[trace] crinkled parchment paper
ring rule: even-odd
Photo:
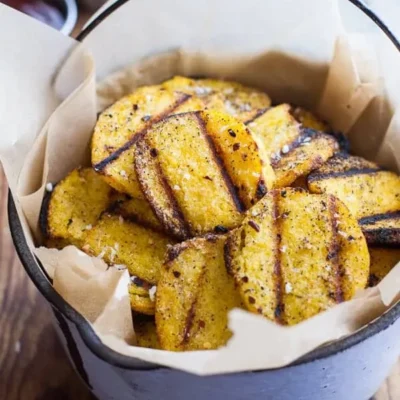
[[[288,364],[315,348],[361,329],[390,308],[400,297],[400,266],[395,267],[378,286],[361,292],[354,298],[293,327],[284,327],[242,310],[233,310],[228,317],[234,335],[226,347],[213,351],[177,353],[134,347],[134,334],[127,290],[129,273],[105,265],[102,261],[88,256],[71,246],[61,251],[33,247],[40,244],[38,217],[46,182],[56,182],[78,165],[89,165],[89,144],[97,113],[137,86],[159,82],[176,74],[218,77],[237,80],[266,90],[275,103],[287,102],[308,107],[316,111],[336,129],[343,131],[350,138],[354,152],[375,159],[398,172],[400,164],[400,116],[394,112],[400,105],[399,82],[400,56],[381,32],[371,32],[369,36],[345,33],[335,0],[274,1],[270,0],[206,0],[200,2],[149,0],[145,2],[129,1],[113,13],[86,38],[84,47],[48,28],[0,5],[0,29],[7,29],[9,41],[0,43],[1,118],[0,154],[29,244],[52,278],[55,289],[90,322],[104,343],[119,352],[143,360],[203,375],[280,367]]]

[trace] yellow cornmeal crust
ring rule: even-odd
[[[389,248],[369,247],[370,259],[370,273],[369,286],[376,286],[400,261],[400,249],[393,248]]]
[[[200,111],[171,116],[156,125],[136,144],[135,163],[136,172],[145,196],[167,232],[181,240],[213,231],[220,228],[225,230],[234,227],[241,221],[243,212],[258,200],[274,185],[274,174],[266,156],[262,145],[241,122],[226,114],[215,111]]]
[[[199,98],[204,102],[204,109],[220,111],[233,116],[241,121],[249,119],[258,110],[263,108],[270,107],[271,103],[269,96],[265,93],[252,87],[248,87],[236,82],[212,79],[192,79],[180,76],[175,77],[163,83],[162,86],[170,90],[178,91],[190,94]]]
[[[369,254],[365,239],[357,223],[342,202],[334,197],[327,195],[312,195],[300,189],[287,189],[270,191],[259,203],[249,210],[242,224],[230,234],[226,247],[226,259],[228,268],[233,275],[247,309],[282,324],[292,325],[302,321],[343,301],[351,299],[357,291],[366,288],[369,274]]]
[[[116,196],[115,199],[110,207],[113,213],[120,215],[124,218],[132,221],[144,226],[152,229],[159,232],[163,231],[163,227],[157,218],[149,203],[144,199],[133,198],[129,196],[119,194],[121,195]]]
[[[292,113],[296,120],[300,122],[304,127],[313,129],[319,131],[328,133],[332,130],[329,125],[313,113],[310,111],[301,107],[297,107],[293,109]]]
[[[134,144],[138,137],[142,136],[154,124],[170,114],[203,109],[203,104],[201,100],[193,96],[184,93],[171,91],[157,85],[138,88],[135,92],[120,99],[100,114],[94,130],[91,145],[91,155],[93,168],[102,175],[107,183],[119,192],[125,193],[137,198],[143,198],[134,168]]]
[[[234,281],[225,268],[224,253],[225,236],[208,235],[207,237],[193,239],[178,245],[171,249],[169,256],[169,260],[163,268],[156,295],[156,325],[161,348],[165,350],[176,351],[214,349],[224,345],[231,336],[227,323],[227,312],[233,308],[241,306],[241,299],[235,287]]]
[[[58,183],[44,201],[41,213],[41,228],[47,240],[48,247],[64,247],[69,244],[71,244],[81,247],[87,232],[96,222],[102,212],[105,211],[112,201],[112,189],[90,168],[79,168],[74,170]]]
[[[103,213],[101,217],[91,230],[87,232],[82,249],[90,255],[100,257],[109,264],[118,264],[125,265],[131,274],[154,285],[157,284],[167,248],[167,246],[174,244],[175,242],[163,234],[154,231],[122,218],[120,216],[107,213]]]

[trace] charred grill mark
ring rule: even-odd
[[[335,138],[339,145],[339,147],[340,151],[346,153],[350,153],[351,147],[350,143],[347,137],[341,132],[331,131],[332,132],[328,132],[328,134]]]
[[[148,186],[144,180],[140,172],[142,167],[138,164],[141,162],[140,157],[135,157],[135,170],[138,177],[140,187],[143,193],[146,194],[147,199],[156,216],[163,224],[168,232],[181,239],[186,239],[190,237],[192,233],[189,225],[185,219],[182,211],[174,195],[174,193],[158,162],[150,156],[150,147],[145,139],[137,143],[137,152],[143,156],[147,162],[151,158],[156,169],[155,172],[163,188],[165,193],[168,198],[169,204],[172,210],[172,219],[177,222],[176,224],[172,223],[165,213],[163,208],[157,206],[149,193],[151,193]]]
[[[218,168],[225,183],[225,185],[235,206],[237,210],[241,213],[245,211],[245,207],[243,202],[239,195],[238,191],[235,186],[224,165],[224,160],[220,156],[215,144],[211,136],[208,132],[204,121],[201,117],[200,111],[192,113],[196,116],[200,129],[208,144],[212,154],[215,162]]]
[[[274,191],[272,194],[273,203],[272,214],[273,220],[273,224],[275,228],[275,234],[276,240],[274,254],[274,267],[275,283],[276,305],[274,315],[277,322],[284,325],[284,314],[283,291],[282,262],[281,257],[282,222],[280,216],[279,204],[281,192],[279,191]]]
[[[372,215],[372,216],[363,217],[358,221],[360,225],[369,225],[374,224],[380,221],[389,220],[391,219],[396,220],[400,219],[400,211],[393,211],[395,212],[390,212]]]
[[[199,293],[198,291],[194,294],[192,302],[187,315],[183,332],[183,337],[181,343],[182,347],[183,346],[188,343],[189,339],[190,339],[191,331],[194,325],[194,321],[196,310],[197,303],[199,299]],[[197,284],[197,288],[201,288],[206,271],[206,268],[204,267],[198,280]]]
[[[327,261],[330,261],[332,265],[333,277],[334,281],[333,282],[335,288],[334,295],[334,299],[336,303],[340,303],[344,301],[344,297],[342,285],[342,267],[339,260],[340,248],[338,228],[339,221],[338,220],[338,211],[336,197],[330,196],[328,200],[328,213],[331,224],[332,236],[332,241],[331,241],[328,253]]]
[[[192,235],[191,230],[189,225],[185,219],[182,211],[179,205],[172,189],[159,164],[157,162],[157,172],[159,175],[161,182],[166,194],[169,199],[172,210],[172,215],[174,219],[178,221],[179,225],[179,231],[178,236],[185,239],[189,238]]]
[[[184,345],[189,341],[190,336],[190,332],[193,326],[193,322],[195,314],[195,310],[197,303],[198,298],[196,297],[194,301],[192,303],[188,313],[187,316],[183,333],[183,338],[181,344]]]
[[[251,118],[244,122],[246,126],[253,122],[257,119],[261,117],[263,115],[270,109],[273,107],[268,107],[266,108],[265,108],[258,110],[257,111]]]
[[[106,167],[112,162],[116,160],[120,155],[130,148],[142,138],[148,131],[152,126],[163,119],[169,115],[180,106],[191,98],[193,96],[186,94],[182,93],[181,97],[176,100],[172,105],[161,113],[150,118],[147,123],[140,131],[135,133],[133,137],[107,157],[92,167],[98,172],[103,172]]]
[[[361,226],[362,230],[367,242],[371,246],[381,246],[394,247],[398,247],[400,243],[400,228],[379,228],[371,229],[365,228]]]
[[[334,171],[326,173],[320,173],[316,172],[308,176],[307,182],[309,183],[313,182],[327,179],[345,177],[349,177],[357,175],[367,175],[374,174],[383,170],[379,168],[351,168],[345,171]]]
[[[188,245],[186,243],[182,243],[170,247],[167,251],[167,262],[171,262],[175,260],[182,252],[183,251],[188,248]]]

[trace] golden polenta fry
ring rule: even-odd
[[[134,166],[134,147],[137,140],[145,135],[148,130],[156,123],[165,117],[172,114],[192,110],[203,109],[202,102],[194,97],[185,93],[175,92],[156,86],[145,86],[138,89],[133,93],[119,100],[108,108],[99,116],[92,139],[92,164],[95,170],[100,173],[111,186],[122,193],[126,193],[136,198],[143,198],[135,173]]]
[[[168,117],[155,126],[136,144],[135,163],[136,172],[145,195],[167,232],[181,239],[187,238],[216,230],[222,232],[237,225],[242,218],[242,213],[262,197],[273,184],[274,176],[272,169],[264,152],[264,148],[242,123],[229,115],[214,111],[200,111],[180,114]]]
[[[137,346],[147,348],[156,349],[160,349],[160,345],[158,340],[156,327],[154,318],[150,318],[141,316],[136,316],[134,319],[134,328],[137,342]]]
[[[233,308],[242,306],[240,297],[236,290],[233,278],[227,273],[224,260],[224,236],[209,235],[205,237],[193,239],[175,246],[169,251],[169,260],[164,267],[157,287],[156,300],[156,323],[158,335],[162,349],[173,351],[212,349],[225,345],[231,334],[227,326],[227,312]]]
[[[53,188],[52,192],[46,194],[41,210],[40,221],[41,229],[50,246],[59,248],[71,244],[81,247],[82,243],[87,232],[95,223],[101,214],[109,205],[112,199],[112,189],[90,168],[79,168],[74,170],[70,173]]]
[[[282,324],[293,325],[354,296],[357,290],[365,288],[369,274],[369,254],[365,239],[356,221],[340,200],[328,195],[312,195],[300,189],[291,189],[272,190],[250,210],[240,227],[230,233],[226,246],[226,260],[228,268],[234,277],[246,306],[250,311],[261,314],[270,319]]]
[[[153,285],[136,277],[132,276],[131,279],[131,284],[129,285],[129,289],[130,301],[132,310],[138,313],[148,315],[155,315],[155,298],[148,292],[153,289]]]
[[[166,236],[127,220],[123,219],[121,216],[104,213],[95,225],[87,232],[82,249],[89,254],[103,259],[109,264],[121,264],[126,266],[131,274],[154,285],[156,284],[159,278],[161,266],[164,262],[164,258],[168,245],[172,245],[174,242]]]
[[[334,137],[319,131],[303,127],[293,116],[290,104],[283,104],[272,108],[261,110],[250,119],[246,121],[246,124],[251,130],[263,143],[276,175],[274,187],[279,188],[289,186],[298,178],[306,175],[319,167],[334,154],[340,148]]]
[[[372,287],[377,285],[400,261],[400,249],[393,248],[389,248],[369,247],[370,259],[370,271],[369,286]]]
[[[248,87],[235,82],[212,79],[193,79],[177,76],[163,83],[162,86],[174,91],[178,91],[190,94],[200,98],[204,103],[204,107],[210,110],[220,111],[231,115],[242,121],[249,119],[259,109],[269,107],[271,103],[269,96],[265,93],[254,88]]]
[[[327,193],[338,197],[347,207],[360,224],[369,244],[378,245],[400,245],[400,178],[397,174],[382,169],[376,164],[358,157],[342,153],[332,158],[323,166],[309,175],[307,179],[309,190],[314,193]]]

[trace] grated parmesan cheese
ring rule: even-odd
[[[288,145],[284,145],[281,151],[283,155],[284,154],[287,154],[289,151],[289,147]]]
[[[155,295],[157,290],[157,286],[152,286],[149,290],[149,296],[151,301],[154,302],[155,300]]]

